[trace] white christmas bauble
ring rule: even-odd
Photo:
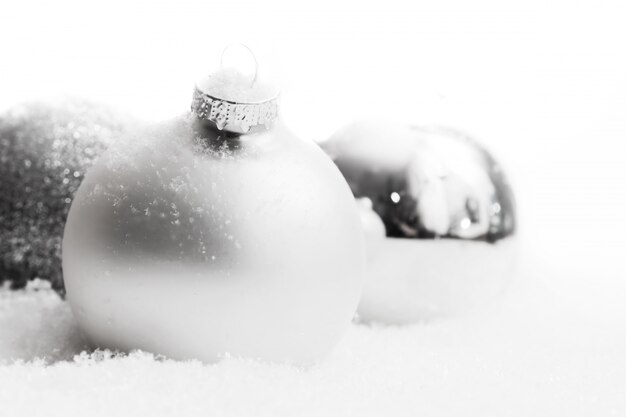
[[[367,266],[364,288],[358,311],[361,320],[397,323],[407,323],[468,312],[495,299],[505,288],[513,269],[517,246],[515,205],[512,191],[500,166],[483,147],[468,137],[448,129],[434,129],[371,123],[355,123],[339,131],[322,145],[341,170],[358,200],[367,248]]]
[[[224,115],[221,131],[210,121],[191,114],[125,140],[124,145],[109,150],[88,173],[76,195],[69,214],[63,244],[63,263],[67,296],[81,327],[97,346],[125,350],[140,349],[182,359],[195,358],[211,362],[226,354],[276,361],[310,362],[326,354],[339,340],[353,317],[359,300],[364,262],[364,244],[356,206],[349,189],[337,168],[317,145],[299,140],[279,124],[244,135],[228,131],[229,119]]]

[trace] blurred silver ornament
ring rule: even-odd
[[[298,139],[276,119],[275,95],[268,95],[237,73],[222,72],[197,87],[190,114],[152,127],[125,139],[123,146],[111,147],[89,172],[72,205],[63,240],[63,262],[68,299],[80,326],[97,346],[126,350],[141,349],[177,358],[213,361],[226,354],[263,358],[267,360],[309,362],[327,353],[341,337],[355,313],[359,299],[364,262],[364,248],[357,212],[350,190],[331,160],[314,144]]]
[[[483,147],[465,135],[448,129],[357,123],[340,130],[322,145],[344,175],[360,205],[362,224],[366,235],[368,264],[364,290],[358,311],[361,320],[403,323],[462,313],[491,300],[505,288],[513,266],[516,250],[516,218],[514,196],[501,167]]]
[[[55,289],[62,290],[63,284],[61,269],[61,241],[66,218],[72,199],[86,171],[109,144],[111,140],[127,130],[131,124],[130,119],[102,105],[78,99],[68,99],[51,102],[40,102],[17,105],[0,116],[0,281],[9,280],[14,287],[22,287],[28,280],[36,277],[50,281]]]

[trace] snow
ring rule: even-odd
[[[0,415],[5,416],[119,416],[125,415],[245,416],[352,416],[407,415],[444,416],[464,415],[539,416],[625,415],[626,409],[626,340],[622,325],[624,308],[611,301],[609,290],[585,288],[584,271],[574,275],[565,269],[559,284],[543,278],[556,276],[554,267],[526,251],[524,262],[506,296],[472,315],[406,326],[352,325],[344,339],[326,360],[307,368],[229,357],[216,364],[205,365],[197,361],[177,362],[137,351],[124,355],[83,349],[84,345],[67,305],[41,283],[22,291],[0,290]],[[589,298],[580,298],[585,291]]]

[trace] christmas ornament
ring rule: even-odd
[[[9,280],[14,288],[23,287],[27,281],[36,277],[50,281],[55,289],[62,290],[61,258],[60,254],[62,234],[71,201],[87,169],[91,166],[95,159],[109,144],[112,138],[127,130],[131,124],[130,119],[98,104],[74,99],[55,102],[23,104],[15,107],[0,116],[0,281]]]
[[[141,349],[180,359],[194,358],[212,362],[225,353],[278,361],[308,362],[326,354],[339,339],[353,317],[359,299],[364,261],[364,247],[355,202],[340,172],[318,146],[295,138],[278,120],[277,95],[262,84],[230,69],[222,69],[197,85],[193,98],[192,113],[125,139],[123,146],[111,148],[86,176],[71,207],[63,244],[63,260],[67,297],[82,329],[98,346],[125,350]]]
[[[500,165],[475,141],[460,133],[445,129],[359,123],[347,127],[337,132],[323,146],[339,167],[360,204],[361,218],[367,241],[367,266],[364,290],[358,311],[361,320],[401,323],[460,313],[487,302],[504,289],[515,255],[516,216],[513,194]]]

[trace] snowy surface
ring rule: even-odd
[[[149,415],[224,416],[256,415],[261,416],[377,416],[381,415],[468,416],[545,416],[624,415],[626,408],[626,345],[622,307],[592,302],[592,298],[581,298],[582,285],[575,275],[566,274],[569,286],[546,285],[542,277],[556,272],[539,261],[521,269],[506,298],[471,316],[399,327],[353,325],[329,359],[309,368],[256,362],[249,359],[228,358],[210,366],[197,362],[175,362],[139,352],[118,356],[105,352],[82,352],[84,345],[67,305],[46,288],[12,292],[5,289],[0,294],[0,415],[95,416]],[[588,287],[587,297],[602,295]]]

